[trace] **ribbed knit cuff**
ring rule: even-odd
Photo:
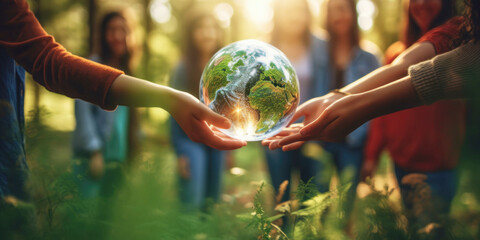
[[[442,91],[441,86],[436,78],[433,64],[432,60],[424,62],[411,66],[408,71],[411,78],[412,84],[418,95],[421,101],[425,104],[430,104],[441,98],[443,94],[443,89]]]
[[[459,98],[466,98],[469,91],[468,86],[477,81],[480,74],[480,44],[468,43],[454,50],[437,56],[431,60],[409,67],[409,73],[414,87],[424,104],[430,104],[439,100]]]

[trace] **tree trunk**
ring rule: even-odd
[[[96,29],[96,24],[97,6],[97,0],[88,0],[88,27],[89,31],[88,44],[89,52],[88,50],[89,55],[90,55],[94,54],[97,49],[95,48],[97,47],[95,43],[97,28]]]
[[[33,100],[33,121],[38,123],[41,119],[40,118],[40,105],[41,97],[40,86],[37,82],[33,81],[33,95],[34,93]],[[43,21],[43,18],[41,4],[41,0],[35,0],[36,4],[36,8],[34,12],[35,15],[38,20],[42,25]]]

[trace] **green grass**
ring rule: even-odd
[[[46,106],[40,115],[43,122],[27,121],[27,157],[31,172],[28,188],[32,195],[32,201],[3,205],[0,214],[0,227],[1,239],[256,239],[386,239],[429,239],[428,237],[407,231],[397,191],[391,191],[395,186],[391,185],[392,166],[387,156],[383,155],[375,180],[375,184],[363,185],[359,188],[361,198],[357,200],[349,231],[338,223],[339,213],[336,209],[347,186],[332,185],[332,191],[324,194],[315,193],[309,184],[292,182],[296,200],[274,210],[275,206],[273,189],[269,184],[262,147],[257,143],[251,143],[245,148],[233,152],[236,167],[241,169],[234,174],[225,171],[223,194],[220,203],[210,205],[208,212],[185,213],[179,203],[176,190],[177,183],[176,160],[168,140],[168,125],[164,118],[152,115],[143,122],[145,137],[142,151],[133,167],[126,170],[126,181],[113,197],[87,200],[80,198],[72,177],[70,140],[71,132],[53,128],[48,122],[58,116],[48,111],[52,107]],[[445,239],[480,239],[480,207],[477,188],[479,164],[474,161],[464,161],[460,168],[460,188],[452,206],[452,218],[448,228],[449,236]],[[307,154],[321,156],[318,160],[327,161],[329,157],[321,149],[309,146]],[[286,229],[278,221],[282,216],[290,219],[290,224]],[[384,184],[390,184],[389,190],[383,189]]]

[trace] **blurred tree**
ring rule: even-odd
[[[400,25],[403,8],[402,5],[402,0],[371,0],[376,5],[377,9],[372,30],[366,33],[366,37],[370,40],[377,44],[379,48],[384,52],[388,46],[394,42],[398,40],[398,34],[400,29]]]
[[[89,33],[88,38],[88,52],[90,55],[94,53],[95,49],[95,41],[96,25],[96,21],[95,21],[97,13],[98,5],[97,0],[88,0],[88,29]]]
[[[34,86],[33,93],[34,93],[33,102],[33,121],[36,122],[40,122],[40,113],[39,115],[40,109],[40,86],[39,84],[35,82],[33,86]],[[42,8],[42,1],[40,0],[35,0],[36,6],[34,13],[41,24],[44,22]]]
[[[33,0],[29,2],[30,6],[36,17],[45,29],[51,34],[55,36],[57,42],[61,42],[62,34],[58,34],[54,31],[49,31],[49,27],[55,26],[55,21],[58,21],[58,17],[79,5],[79,3],[84,4],[84,1],[80,0],[65,1],[65,0]],[[33,117],[34,121],[39,122],[41,121],[40,111],[42,95],[41,87],[38,83],[34,82],[33,84],[33,97],[32,101],[33,111],[34,112]],[[70,34],[68,33],[63,33],[63,36]]]

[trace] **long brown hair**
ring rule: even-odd
[[[121,18],[125,22],[126,32],[126,50],[123,56],[121,56],[119,68],[124,71],[128,74],[132,74],[134,68],[134,64],[133,57],[136,53],[136,49],[132,41],[131,33],[130,24],[126,16],[121,12],[117,11],[113,11],[104,15],[102,19],[100,24],[99,35],[99,56],[101,61],[106,63],[112,59],[113,54],[111,49],[106,39],[106,36],[108,25],[113,19],[117,18]]]
[[[301,1],[304,3],[305,9],[305,13],[307,16],[309,20],[307,21],[308,25],[305,29],[304,33],[303,34],[303,41],[306,46],[310,46],[311,36],[311,30],[310,32],[312,16],[307,0],[275,0],[274,5],[274,27],[272,33],[272,39],[271,41],[272,45],[277,46],[279,41],[277,41],[281,38],[280,23],[280,18],[282,17],[279,13],[282,8],[286,5],[288,1]]]
[[[136,57],[138,57],[138,50],[134,44],[131,34],[131,23],[123,12],[113,11],[104,15],[100,23],[99,42],[99,55],[101,62],[107,64],[113,56],[112,51],[106,39],[106,36],[108,25],[113,19],[120,18],[125,21],[126,33],[126,52],[121,56],[119,69],[123,70],[126,74],[132,74],[136,64]],[[140,141],[139,137],[140,122],[137,109],[130,106],[128,117],[127,142],[128,142],[127,159],[128,165],[132,165],[136,161],[136,157],[140,150]]]
[[[194,32],[200,25],[203,19],[209,19],[213,20],[218,31],[220,32],[220,36],[223,35],[223,32],[218,22],[213,15],[204,12],[200,13],[189,13],[190,17],[186,19],[184,30],[183,54],[184,62],[186,66],[187,81],[187,85],[185,90],[191,94],[198,97],[199,91],[198,89],[201,75],[205,66],[202,63],[200,58],[201,56],[200,50],[198,48],[195,43]],[[219,50],[223,46],[223,41],[222,37],[220,37],[216,47],[215,52]]]
[[[466,6],[464,15],[466,19],[465,23],[462,27],[460,43],[465,43],[472,40],[476,42],[480,40],[480,0],[463,0]]]
[[[351,24],[351,30],[350,39],[351,47],[352,49],[359,46],[360,38],[360,33],[357,21],[358,15],[356,9],[356,4],[354,0],[346,0],[353,15],[353,16]],[[329,46],[330,58],[333,64],[334,62],[334,57],[333,50],[335,49],[337,41],[336,42],[337,37],[334,33],[332,26],[329,25],[329,20],[328,22],[329,16],[328,5],[331,1],[335,1],[333,0],[327,0],[325,6],[327,10],[326,13],[325,28],[327,31],[329,35]]]
[[[413,18],[413,17],[410,11],[410,0],[404,0],[404,13],[402,31],[400,31],[401,36],[400,37],[401,41],[408,47],[417,41],[423,34],[420,28]],[[451,18],[455,15],[455,0],[442,0],[442,8],[435,19],[432,22],[430,27],[429,25],[429,30],[441,25]]]

